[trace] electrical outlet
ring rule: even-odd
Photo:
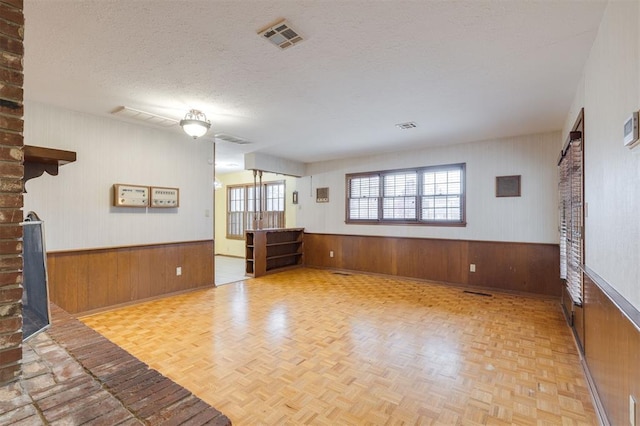
[[[205,209],[205,217],[210,217],[210,211],[209,209]]]
[[[329,254],[332,259],[334,256],[334,251],[330,251]]]
[[[470,272],[476,272],[476,265],[474,264],[470,264]]]
[[[637,410],[635,398],[631,395],[629,395],[629,416],[630,426],[636,426],[636,410]]]
[[[180,267],[176,267],[176,276],[181,276],[182,274],[182,268]]]

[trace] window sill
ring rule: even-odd
[[[399,225],[406,226],[426,226],[449,227],[466,227],[467,223],[466,222],[427,222],[405,221],[368,221],[364,220],[360,221],[356,220],[351,220],[349,221],[345,221],[345,224],[350,225],[388,225],[395,226]]]

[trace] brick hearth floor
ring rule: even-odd
[[[177,425],[181,424],[198,425],[231,425],[230,419],[176,383],[157,372],[56,306],[51,305],[52,326],[23,344],[22,376],[20,380],[0,388],[0,424],[23,425]]]

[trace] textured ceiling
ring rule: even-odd
[[[92,0],[25,0],[25,99],[108,117],[117,106],[126,106],[180,120],[191,107],[204,111],[212,122],[213,132],[231,134],[254,142],[243,146],[220,142],[217,151],[221,171],[231,170],[226,163],[242,164],[242,153],[256,151],[305,162],[309,162],[561,129],[607,2],[603,1],[528,1],[510,0],[422,1],[330,0],[318,1]],[[283,17],[306,39],[293,47],[282,51],[257,35],[258,30]],[[415,129],[399,130],[394,124],[409,121],[418,123]]]

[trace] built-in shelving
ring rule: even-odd
[[[273,229],[247,230],[245,234],[245,239],[246,275],[256,277],[270,273],[279,271],[285,268],[301,266],[303,263],[303,244],[304,228],[275,228]]]

